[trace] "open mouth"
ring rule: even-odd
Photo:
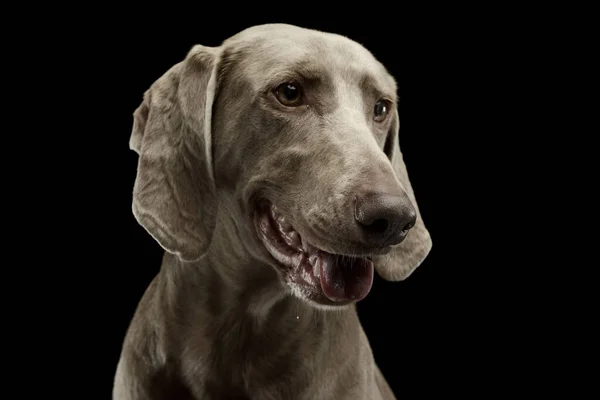
[[[265,247],[278,264],[285,274],[287,282],[293,289],[300,291],[303,296],[323,304],[346,304],[352,301],[359,301],[366,297],[372,287],[374,270],[374,266],[370,257],[358,257],[329,253],[310,244],[296,231],[283,214],[281,214],[273,204],[263,203],[258,209],[254,217],[256,227],[259,235]]]

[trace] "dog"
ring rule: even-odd
[[[396,81],[365,47],[344,36],[285,24],[265,24],[245,29],[214,48],[195,44],[183,59],[152,84],[135,112],[129,147],[138,154],[138,166],[133,191],[132,211],[137,221],[164,250],[163,265],[141,299],[126,334],[114,378],[113,395],[114,400],[165,399],[395,399],[394,395],[377,365],[354,306],[370,292],[375,271],[387,281],[405,280],[426,258],[433,244],[421,216],[400,149]]]

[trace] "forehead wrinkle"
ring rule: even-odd
[[[227,47],[236,49],[238,72],[249,79],[255,90],[260,90],[277,79],[282,81],[297,77],[315,80],[327,76],[338,76],[353,82],[367,92],[383,95],[393,101],[397,100],[397,87],[394,79],[368,49],[346,37],[335,34],[324,34],[316,35],[312,32],[297,29],[280,31],[275,25],[257,31],[251,30],[227,42]],[[276,31],[278,36],[268,35],[269,31]]]
[[[359,87],[365,92],[379,96],[384,96],[395,102],[397,101],[397,86],[395,80],[389,73],[385,67],[365,48],[361,45],[344,38],[332,46],[326,51],[323,52],[324,56],[321,62],[327,65],[332,73],[345,77]]]
[[[397,99],[397,86],[396,81],[381,62],[376,59],[371,52],[360,44],[352,41],[345,40],[335,46],[338,53],[334,57],[340,65],[341,68],[348,71],[359,84],[360,86],[369,91],[388,97],[395,102]]]
[[[237,67],[240,73],[251,79],[257,89],[274,80],[282,80],[295,78],[312,79],[317,79],[325,75],[326,69],[321,67],[316,59],[316,53],[305,46],[294,46],[289,40],[275,39],[274,42],[264,42],[259,46],[252,48],[244,46],[244,51],[236,51],[238,56],[236,61]]]
[[[397,91],[395,82],[393,86],[391,85],[383,79],[379,79],[368,71],[363,71],[360,75],[358,82],[359,87],[367,94],[373,95],[377,97],[385,97],[393,102],[397,102]]]
[[[338,85],[342,83],[349,88],[353,88],[356,93],[360,93],[361,97],[385,97],[393,102],[397,102],[397,90],[395,82],[393,78],[389,79],[387,73],[383,74],[379,74],[377,68],[374,72],[372,67],[361,65],[345,65],[338,62],[335,68],[330,73],[337,78]]]

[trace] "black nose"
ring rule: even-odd
[[[382,193],[371,193],[356,197],[355,218],[361,232],[366,245],[381,247],[397,244],[403,241],[410,229],[415,225],[416,219],[416,212],[407,195],[393,195]]]

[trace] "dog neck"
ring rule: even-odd
[[[321,308],[293,295],[281,281],[273,267],[250,256],[238,237],[228,230],[226,224],[219,224],[216,234],[220,236],[203,259],[193,263],[183,263],[172,255],[166,254],[162,272],[170,304],[169,313],[174,313],[179,321],[185,321],[185,325],[196,331],[185,333],[186,337],[200,336],[207,341],[218,356],[231,359],[222,359],[218,365],[237,365],[242,361],[249,363],[261,362],[268,366],[267,360],[283,359],[282,355],[288,355],[290,360],[295,359],[294,353],[312,354],[316,357],[324,357],[343,343],[358,341],[361,330],[354,305],[331,309]],[[260,365],[255,370],[260,371]]]

